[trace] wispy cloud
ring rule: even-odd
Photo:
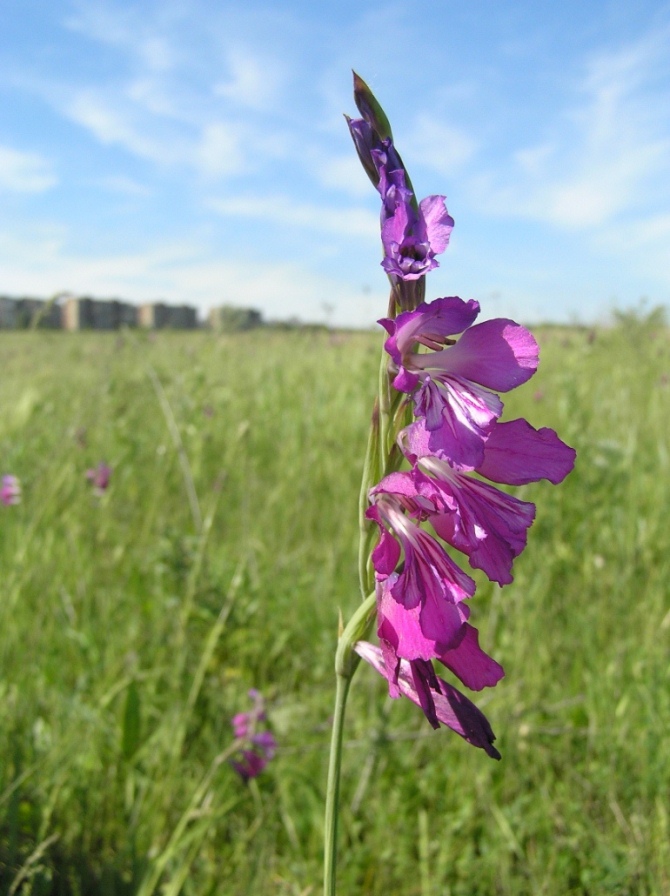
[[[207,203],[207,207],[223,216],[249,218],[270,221],[284,227],[295,227],[323,233],[335,234],[346,238],[378,240],[379,226],[378,215],[364,207],[334,208],[316,204],[300,203],[290,196],[272,195],[263,197],[253,196],[241,196],[232,198],[210,199]]]
[[[161,163],[173,161],[175,157],[175,146],[174,141],[166,143],[153,136],[151,128],[147,128],[146,121],[138,120],[136,116],[118,96],[109,97],[91,89],[77,91],[63,106],[63,112],[69,119],[83,127],[104,145],[117,145],[142,158]]]
[[[287,66],[266,54],[261,57],[249,48],[234,47],[229,50],[227,57],[229,72],[229,78],[215,84],[213,90],[214,94],[232,101],[235,105],[256,110],[271,110],[277,104],[286,80]]]
[[[405,152],[418,164],[423,164],[446,178],[453,178],[474,155],[478,147],[477,140],[462,127],[444,122],[424,113],[417,116],[408,138],[405,142]]]
[[[24,193],[37,193],[42,192],[56,185],[57,179],[52,169],[51,163],[38,154],[31,152],[23,152],[7,146],[0,146],[0,190]]]
[[[99,179],[95,184],[112,193],[133,197],[145,197],[151,195],[151,189],[147,186],[125,175],[112,175]]]
[[[506,170],[491,171],[472,179],[481,202],[489,211],[538,220],[568,229],[591,230],[610,225],[617,217],[635,212],[659,200],[659,181],[666,184],[670,166],[670,90],[657,84],[667,78],[670,53],[670,32],[649,34],[639,41],[616,50],[596,53],[587,61],[582,79],[577,85],[573,102],[551,126],[552,136],[537,144],[523,147],[514,153]],[[664,201],[670,200],[667,186]],[[501,187],[503,180],[511,185]]]
[[[307,154],[309,169],[315,181],[329,190],[355,197],[367,197],[372,198],[372,186],[355,153],[353,149],[346,155],[333,156],[320,151],[314,150]]]
[[[249,140],[248,129],[243,126],[234,126],[221,122],[212,122],[204,126],[201,138],[193,154],[193,161],[205,176],[214,177],[226,176],[241,173],[249,166],[249,155],[245,150]]]

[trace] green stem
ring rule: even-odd
[[[336,889],[337,829],[338,825],[340,776],[345,709],[351,678],[337,674],[337,681],[328,775],[324,839],[324,896],[335,896]]]
[[[370,522],[366,519],[365,514],[369,505],[368,492],[371,486],[379,480],[378,458],[379,454],[379,410],[377,400],[374,405],[359,496],[359,550],[358,554],[359,578],[362,600],[365,599],[371,588],[371,577],[369,569],[370,540],[373,528]]]
[[[335,669],[336,673],[336,695],[333,722],[327,788],[324,839],[324,896],[335,896],[336,888],[337,829],[338,821],[340,776],[345,709],[350,683],[361,659],[353,650],[356,642],[366,637],[375,615],[376,603],[376,596],[373,591],[359,606],[340,636],[336,653]]]

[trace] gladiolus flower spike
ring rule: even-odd
[[[575,454],[551,429],[534,429],[525,419],[503,420],[503,394],[528,381],[537,370],[540,349],[526,328],[506,318],[475,322],[481,309],[477,301],[451,296],[426,301],[425,276],[438,265],[437,256],[447,250],[454,222],[440,193],[418,201],[408,172],[395,144],[388,118],[366,83],[354,74],[354,98],[361,117],[347,122],[358,156],[380,199],[381,264],[391,284],[387,316],[378,321],[387,331],[364,466],[360,500],[359,576],[362,602],[341,632],[335,657],[336,691],[331,738],[324,834],[324,896],[335,896],[338,799],[346,700],[353,674],[362,658],[384,678],[391,698],[405,697],[420,707],[432,727],[445,726],[495,759],[500,759],[492,728],[480,709],[454,685],[437,674],[440,667],[471,691],[495,686],[505,674],[502,667],[480,647],[478,631],[471,623],[469,605],[477,585],[453,557],[459,555],[502,587],[512,582],[513,562],[525,549],[536,506],[497,488],[495,484],[518,485],[546,479],[557,485],[574,466]],[[367,640],[376,619],[377,646]]]
[[[447,553],[447,544],[499,586],[511,584],[513,563],[526,547],[528,531],[535,517],[535,505],[505,493],[491,483],[514,485],[546,479],[557,485],[574,466],[575,454],[551,429],[534,429],[524,418],[502,422],[503,404],[500,395],[528,381],[537,369],[540,349],[529,331],[512,320],[502,318],[476,323],[480,303],[453,296],[423,302],[425,275],[437,266],[435,256],[446,250],[454,223],[440,194],[418,201],[382,110],[366,84],[355,75],[355,98],[362,118],[347,121],[361,162],[381,197],[382,265],[392,284],[389,315],[379,321],[386,331],[386,383],[378,400],[390,439],[376,440],[381,456],[365,468],[383,471],[380,480],[368,483],[365,519],[378,528],[379,538],[370,556],[373,581],[361,584],[375,588],[378,647],[360,639],[352,648],[387,680],[390,697],[406,696],[420,707],[433,727],[445,725],[494,758],[500,758],[489,722],[469,699],[435,673],[433,662],[440,664],[472,691],[494,686],[505,675],[501,666],[480,648],[477,630],[468,621],[476,584]],[[429,522],[435,535],[422,527]],[[400,470],[403,459],[410,468]]]

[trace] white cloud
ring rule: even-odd
[[[134,124],[133,117],[116,98],[111,101],[92,90],[78,91],[65,106],[64,111],[69,118],[92,133],[95,138],[105,145],[119,145],[135,155],[157,162],[168,162],[174,155],[174,147],[147,137],[142,131],[142,125]]]
[[[333,234],[348,238],[360,238],[379,239],[379,216],[368,209],[359,207],[335,208],[320,205],[296,202],[293,197],[278,195],[260,196],[242,196],[224,199],[210,199],[206,206],[224,216],[254,218],[273,222],[287,228],[295,227]]]
[[[522,147],[513,154],[510,168],[474,178],[473,184],[483,207],[496,213],[524,217],[549,223],[566,229],[592,231],[611,225],[619,216],[630,214],[659,201],[670,202],[670,92],[658,87],[657,82],[666,69],[670,37],[667,32],[655,34],[617,50],[594,54],[587,62],[573,102],[551,126],[552,136],[538,144]]]
[[[601,229],[593,240],[596,248],[618,258],[642,282],[657,283],[656,290],[663,290],[660,297],[666,297],[670,291],[670,267],[668,260],[670,241],[670,213],[665,212],[643,218],[637,217],[627,220],[625,226],[614,225]]]
[[[0,189],[14,192],[33,193],[43,192],[56,185],[57,179],[54,174],[50,163],[37,153],[19,151],[10,147],[0,146]]]
[[[111,192],[128,196],[139,197],[149,196],[152,192],[147,186],[125,175],[113,175],[97,180],[97,185]]]
[[[212,122],[203,128],[199,144],[195,150],[193,158],[198,168],[205,176],[214,177],[227,176],[240,173],[248,167],[248,155],[245,149],[245,143],[249,140],[245,128],[221,122]]]
[[[351,151],[345,156],[329,156],[322,153],[314,154],[311,164],[311,172],[318,183],[326,188],[355,197],[362,197],[367,196],[371,199],[374,194],[372,186],[360,162],[357,157],[352,144]]]
[[[166,39],[154,34],[143,40],[139,46],[139,51],[144,63],[149,70],[155,72],[164,72],[170,70],[174,64],[174,54],[171,46]]]
[[[425,114],[420,114],[416,119],[410,131],[402,142],[404,155],[412,158],[413,164],[422,164],[447,177],[454,175],[472,158],[478,148],[477,141],[462,128],[439,121]]]
[[[179,113],[175,100],[174,93],[161,77],[151,75],[136,79],[127,86],[124,92],[126,97],[134,103],[144,108],[153,115],[166,117],[179,118]]]
[[[139,15],[127,4],[106,3],[95,0],[74,0],[77,9],[76,13],[65,20],[64,26],[96,43],[125,51],[141,68],[154,73],[167,72],[175,66],[180,53],[165,30],[172,16],[169,3],[163,3],[163,15],[152,16],[148,9],[142,9]]]
[[[226,98],[243,107],[258,110],[270,110],[278,101],[279,95],[286,79],[286,66],[266,55],[262,58],[255,55],[247,48],[234,47],[228,54],[229,80],[217,83],[213,89],[215,94]]]

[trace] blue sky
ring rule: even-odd
[[[257,307],[269,318],[330,319],[334,324],[368,325],[385,312],[388,289],[379,261],[378,196],[359,167],[342,114],[356,114],[351,93],[351,68],[367,80],[382,103],[419,196],[443,192],[456,223],[451,244],[428,280],[428,297],[451,295],[480,299],[484,316],[509,316],[525,321],[603,321],[613,306],[630,307],[646,296],[650,305],[670,303],[670,2],[618,0],[453,3],[437,0],[416,4],[351,0],[321,4],[299,0],[276,3],[199,0],[48,0],[1,0],[0,28],[0,293],[46,295],[62,290],[141,302],[160,298],[206,308],[223,303]]]

